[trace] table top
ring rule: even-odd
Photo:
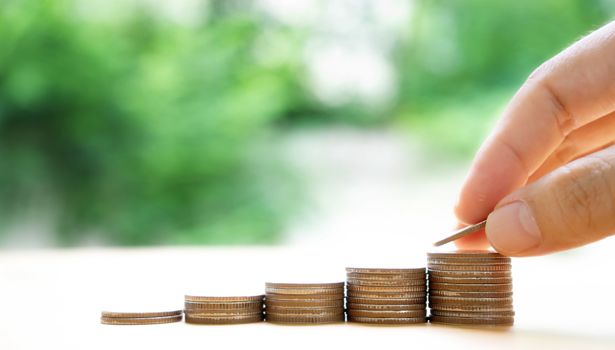
[[[207,295],[238,295],[263,294],[265,281],[290,282],[317,282],[344,281],[344,268],[352,259],[352,252],[318,247],[235,247],[108,249],[67,249],[0,252],[0,349],[83,348],[93,349],[138,348],[157,349],[223,346],[228,348],[305,349],[324,345],[343,346],[347,348],[372,348],[386,346],[453,348],[473,348],[524,349],[541,347],[563,349],[572,348],[595,349],[615,348],[615,327],[611,315],[615,310],[615,282],[611,267],[614,261],[611,243],[589,254],[556,256],[513,260],[513,270],[516,318],[515,326],[504,329],[457,327],[429,324],[391,327],[342,324],[315,326],[284,326],[265,323],[227,326],[201,326],[182,323],[146,326],[116,326],[100,325],[99,319],[101,310],[116,311],[182,309],[184,294]]]

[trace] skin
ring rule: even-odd
[[[472,224],[487,218],[486,230],[457,241],[458,248],[466,249],[482,249],[490,245],[503,254],[513,256],[525,256],[540,255],[573,248],[607,237],[615,232],[615,147],[609,147],[615,142],[615,22],[611,22],[577,42],[536,69],[512,98],[497,124],[477,153],[461,190],[455,212],[461,224]]]

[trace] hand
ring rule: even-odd
[[[615,142],[615,21],[581,40],[542,65],[534,71],[512,99],[502,117],[477,154],[461,191],[456,211],[457,218],[464,224],[475,223],[487,218],[486,231],[458,241],[458,246],[469,249],[486,247],[489,243],[502,254],[514,256],[540,255],[584,245],[615,233],[615,147],[608,147]]]

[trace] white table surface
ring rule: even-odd
[[[513,260],[516,325],[509,329],[462,328],[429,324],[398,327],[384,327],[343,324],[316,326],[283,326],[264,323],[232,326],[198,326],[182,323],[147,326],[108,326],[99,324],[100,310],[116,311],[182,309],[183,294],[240,295],[264,293],[264,281],[293,282],[344,281],[344,267],[353,261],[353,252],[338,249],[267,247],[249,247],[189,248],[40,250],[0,252],[0,349],[168,349],[173,348],[192,349],[246,348],[273,349],[312,349],[319,347],[415,349],[421,347],[439,348],[556,349],[615,349],[615,273],[615,253],[606,248],[576,258],[563,256]],[[384,255],[380,253],[369,258],[371,264]]]

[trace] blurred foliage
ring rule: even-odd
[[[413,18],[408,27],[408,39],[400,44],[394,54],[398,74],[400,78],[398,103],[394,107],[393,114],[398,121],[423,136],[426,141],[441,147],[446,151],[469,156],[475,151],[494,118],[498,115],[506,101],[523,82],[528,75],[543,62],[586,34],[607,22],[615,13],[614,5],[607,1],[565,0],[547,0],[543,1],[523,0],[505,2],[484,0],[447,1],[443,0],[417,0],[414,10]]]
[[[160,20],[143,9],[125,20],[111,23],[89,21],[74,14],[74,3],[70,1],[19,0],[0,3],[0,160],[0,190],[2,222],[19,215],[22,210],[50,196],[50,209],[57,215],[58,231],[62,244],[73,244],[84,231],[103,230],[107,241],[123,244],[156,243],[243,243],[275,241],[285,214],[276,210],[291,203],[274,203],[258,184],[251,169],[246,168],[245,151],[264,127],[301,102],[302,90],[297,84],[298,68],[293,61],[259,62],[255,55],[260,35],[266,26],[257,19],[236,11],[230,15],[222,2],[212,9],[211,20],[192,28]]]
[[[181,23],[157,14],[150,5],[120,8],[107,20],[88,8],[88,0],[3,0],[0,4],[0,222],[0,231],[17,221],[31,218],[30,208],[50,213],[61,245],[81,244],[85,232],[112,244],[208,243],[274,243],[299,199],[292,173],[275,159],[275,147],[265,141],[281,129],[314,119],[320,123],[349,122],[368,126],[383,122],[401,125],[450,152],[469,155],[503,103],[534,67],[585,33],[605,22],[614,9],[599,1],[565,0],[498,2],[483,0],[416,0],[410,24],[394,49],[392,61],[399,81],[397,100],[384,110],[370,110],[355,102],[333,107],[316,101],[304,83],[305,63],[302,54],[305,32],[281,24],[242,2],[208,1],[207,12],[191,23]]]

